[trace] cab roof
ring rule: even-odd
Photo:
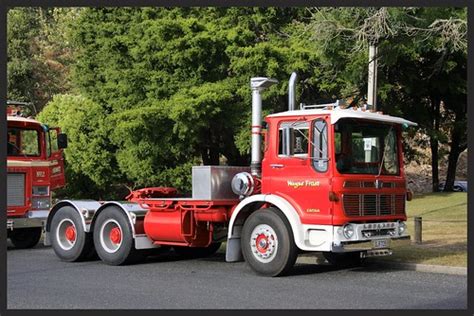
[[[27,124],[41,125],[42,123],[36,120],[19,116],[13,116],[7,115],[7,121],[10,122],[15,122]]]
[[[336,107],[333,109],[306,109],[287,111],[268,115],[269,118],[276,117],[299,116],[325,115],[329,115],[330,117],[331,124],[334,124],[338,121],[343,118],[353,118],[390,123],[401,124],[406,124],[410,126],[417,126],[418,124],[414,122],[398,117],[387,115],[380,112],[363,111],[361,108],[348,108],[344,109],[340,107]]]

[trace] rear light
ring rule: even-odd
[[[51,205],[50,199],[49,195],[48,197],[34,197],[31,199],[32,203],[32,209],[49,209]]]
[[[36,196],[48,196],[49,194],[49,187],[47,186],[33,186],[32,189],[32,194]]]

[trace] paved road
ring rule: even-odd
[[[8,264],[7,309],[149,309],[241,309],[245,308],[262,309],[461,309],[467,308],[467,277],[450,275],[388,270],[373,266],[339,270],[327,265],[297,264],[291,276],[278,278],[268,278],[257,276],[243,263],[225,263],[224,254],[219,253],[210,258],[187,260],[182,260],[172,253],[149,258],[146,262],[134,266],[112,267],[97,261],[78,263],[66,263],[59,261],[51,248],[39,246],[29,250],[7,250]]]

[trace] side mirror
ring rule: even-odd
[[[61,149],[67,148],[68,144],[67,134],[61,133],[60,132],[57,136],[57,138],[58,148]]]
[[[284,127],[282,130],[282,147],[283,155],[288,156],[290,156],[294,154],[294,141],[295,143],[294,136],[294,128],[290,127]]]

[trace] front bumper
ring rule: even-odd
[[[27,213],[27,217],[15,218],[7,218],[7,229],[11,230],[16,229],[27,228],[40,227],[44,227],[48,216],[49,210],[39,210],[35,211],[30,211]]]
[[[391,254],[390,248],[400,245],[410,243],[410,236],[406,234],[406,230],[403,234],[399,234],[400,222],[379,222],[375,223],[364,223],[358,224],[354,223],[350,223],[353,229],[353,236],[347,239],[343,233],[343,226],[335,226],[333,230],[333,235],[332,252],[352,252],[359,251],[368,253],[383,254]]]
[[[384,250],[403,245],[407,245],[410,244],[410,236],[406,235],[405,236],[393,237],[382,239],[381,238],[372,240],[364,241],[348,241],[342,242],[338,245],[333,244],[332,252],[343,252],[366,251],[372,251],[376,252],[378,251],[382,252]]]

